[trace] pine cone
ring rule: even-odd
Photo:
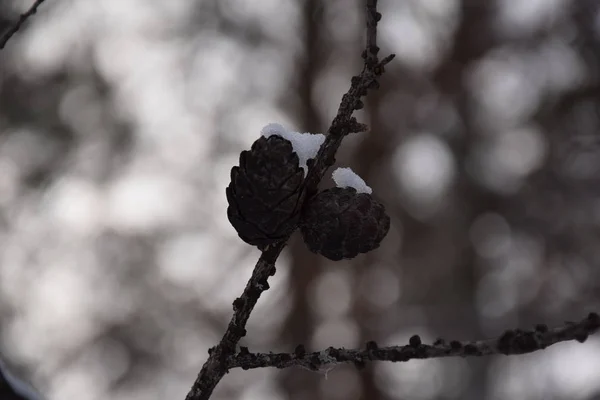
[[[227,211],[229,220],[242,240],[261,249],[288,236],[298,225],[302,203],[304,199],[304,192],[301,187],[304,180],[304,172],[299,166],[299,161],[298,157],[289,141],[279,136],[273,135],[268,138],[262,137],[255,141],[250,151],[243,151],[240,155],[240,165],[232,168],[231,173],[231,182],[226,190],[227,199],[229,204]]]
[[[387,235],[390,225],[390,217],[386,214],[384,206],[365,193],[357,193],[355,189],[350,187],[344,188],[336,187],[322,191],[307,201],[305,206],[300,224],[300,229],[305,242],[310,250],[335,261],[345,258],[353,258],[360,253],[366,253],[378,247],[383,238]]]

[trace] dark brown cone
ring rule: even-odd
[[[231,181],[226,190],[227,199],[229,204],[227,211],[229,220],[242,240],[263,249],[268,245],[283,239],[293,232],[298,225],[304,193],[301,189],[304,178],[304,172],[299,166],[299,160],[289,141],[278,136],[273,135],[268,138],[262,137],[255,141],[250,151],[243,151],[240,155],[240,165],[232,168],[231,173]]]
[[[364,193],[357,193],[354,188],[342,188],[336,187],[322,191],[307,201],[300,223],[300,229],[305,242],[310,250],[327,258],[336,261],[346,258],[353,258],[360,253],[365,253],[377,248],[389,231],[390,219],[386,213],[383,205],[375,200],[371,195]]]

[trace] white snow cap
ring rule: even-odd
[[[280,124],[276,123],[269,123],[261,131],[261,135],[267,138],[273,135],[277,135],[290,141],[294,150],[298,154],[300,168],[303,168],[305,175],[307,172],[307,160],[315,157],[320,147],[323,143],[325,139],[325,135],[321,134],[303,133],[289,131]]]
[[[337,187],[351,187],[355,189],[359,193],[364,193],[371,194],[373,189],[369,187],[362,178],[355,173],[351,168],[338,168],[332,173],[332,177]]]

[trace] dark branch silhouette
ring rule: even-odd
[[[38,8],[45,0],[36,0],[34,3],[25,13],[21,14],[18,20],[0,37],[0,49],[3,49],[14,34],[18,32],[21,27],[27,20],[30,17],[36,13]]]
[[[377,23],[381,18],[381,14],[376,11],[377,0],[369,0],[366,7],[367,33],[367,44],[363,53],[364,65],[362,72],[352,78],[350,88],[343,97],[336,116],[327,132],[326,138],[316,157],[309,165],[304,188],[309,196],[317,191],[317,186],[327,170],[335,161],[335,155],[344,137],[351,133],[365,130],[365,126],[352,117],[353,112],[364,107],[361,99],[369,89],[378,87],[377,79],[384,71],[384,66],[393,59],[395,55],[390,55],[379,61],[377,54],[379,50],[376,43]],[[214,389],[229,369],[228,359],[235,354],[236,345],[246,333],[245,327],[249,317],[262,292],[269,289],[268,278],[276,273],[275,263],[279,255],[287,243],[286,239],[267,248],[262,254],[242,295],[233,302],[234,314],[223,337],[217,346],[209,349],[209,358],[205,363],[185,400],[208,400]]]
[[[447,341],[439,339],[431,345],[422,344],[418,335],[411,337],[408,345],[400,346],[380,347],[374,342],[368,342],[365,349],[347,349],[330,347],[321,351],[307,353],[303,346],[298,346],[294,353],[251,353],[244,346],[239,353],[228,359],[228,368],[235,368],[250,369],[267,367],[286,368],[296,366],[303,367],[314,371],[344,363],[353,363],[359,367],[365,366],[366,362],[373,361],[405,362],[414,359],[426,359],[448,357],[463,357],[484,356],[497,354],[514,355],[529,353],[541,350],[560,342],[576,340],[583,343],[587,337],[600,329],[600,316],[596,313],[590,313],[587,317],[576,323],[568,322],[562,326],[550,329],[545,325],[540,324],[531,330],[508,330],[499,337],[493,339],[473,341]]]
[[[245,336],[247,322],[262,293],[269,289],[268,278],[276,273],[275,264],[288,239],[269,246],[263,251],[241,296],[233,302],[233,316],[224,335],[219,344],[209,350],[209,356],[185,400],[208,400],[218,383],[231,368],[248,369],[266,367],[286,368],[296,366],[317,370],[342,363],[353,363],[360,368],[370,361],[388,361],[397,362],[409,360],[458,356],[462,357],[501,354],[507,355],[528,353],[544,349],[549,346],[562,341],[575,340],[582,342],[600,328],[600,317],[594,312],[578,323],[567,323],[561,327],[550,329],[545,325],[538,325],[532,330],[509,330],[496,339],[467,342],[438,340],[431,345],[423,344],[418,336],[413,336],[407,346],[380,347],[374,342],[369,342],[365,349],[338,349],[331,347],[321,351],[308,353],[301,344],[293,353],[250,353],[246,346],[237,351],[239,341]],[[377,10],[377,0],[367,0],[366,11],[366,47],[362,54],[364,65],[359,75],[352,77],[349,90],[343,95],[338,111],[327,132],[326,138],[316,157],[308,162],[308,171],[302,189],[306,191],[307,198],[316,193],[318,185],[328,168],[334,164],[337,151],[346,135],[368,129],[352,116],[355,110],[363,108],[362,98],[368,91],[379,87],[378,78],[383,74],[385,65],[395,58],[393,54],[378,60],[377,25],[382,16]]]

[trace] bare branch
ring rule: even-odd
[[[26,21],[30,17],[37,12],[37,8],[46,0],[36,0],[32,6],[25,13],[21,14],[18,20],[8,30],[8,31],[3,34],[0,38],[0,49],[3,49],[9,40],[21,27]]]
[[[268,278],[276,273],[275,263],[279,255],[285,246],[285,242],[281,242],[264,251],[259,259],[247,284],[241,296],[233,302],[234,314],[223,337],[218,345],[209,350],[209,358],[202,368],[191,390],[186,397],[186,400],[192,400],[209,399],[217,384],[228,371],[227,359],[234,354],[236,345],[246,333],[245,327],[252,311],[262,293],[269,289]]]
[[[295,353],[250,353],[247,348],[243,348],[239,353],[229,358],[228,363],[229,368],[237,368],[250,369],[268,367],[285,368],[297,366],[315,370],[344,363],[352,363],[361,368],[366,362],[375,361],[405,362],[414,359],[426,359],[448,357],[463,357],[484,356],[497,354],[512,355],[529,353],[544,349],[559,342],[576,340],[583,343],[587,337],[600,329],[600,316],[596,313],[590,313],[587,317],[577,323],[570,322],[560,327],[549,329],[544,325],[537,325],[533,330],[509,330],[505,332],[498,338],[476,341],[446,341],[439,339],[431,345],[422,344],[420,338],[416,335],[411,338],[409,345],[401,346],[378,347],[375,342],[367,343],[366,349],[348,349],[331,347],[321,351],[309,353],[305,352],[303,346],[297,347]]]
[[[377,55],[379,51],[377,44],[377,24],[382,15],[377,11],[377,0],[367,0],[366,12],[367,37],[365,50],[361,53],[365,63],[362,72],[357,76],[352,77],[350,88],[343,96],[336,116],[327,132],[327,136],[307,174],[306,180],[307,192],[309,196],[315,191],[320,181],[329,167],[335,163],[335,155],[343,139],[347,135],[364,129],[364,127],[358,127],[355,120],[352,116],[355,110],[361,109],[363,105],[361,98],[366,95],[369,89],[375,89],[379,87],[377,78],[383,74],[385,65],[389,63],[396,55],[390,54],[380,61]]]
[[[367,44],[362,56],[365,60],[363,70],[359,75],[352,78],[350,89],[343,97],[336,116],[332,123],[325,140],[314,161],[310,163],[303,190],[306,190],[308,196],[316,192],[319,183],[326,171],[335,162],[335,155],[344,137],[350,133],[366,130],[366,126],[358,123],[352,116],[353,112],[362,107],[361,97],[366,96],[368,89],[378,88],[377,78],[383,73],[385,65],[393,59],[393,54],[379,61],[377,57],[376,33],[377,21],[382,17],[376,10],[377,0],[369,0],[367,7]],[[275,274],[275,263],[279,255],[287,243],[286,239],[264,250],[242,295],[234,301],[234,314],[220,343],[209,351],[209,358],[204,365],[185,400],[208,400],[216,386],[229,369],[228,360],[235,355],[235,346],[245,334],[246,323],[262,292],[269,289],[267,278]]]

